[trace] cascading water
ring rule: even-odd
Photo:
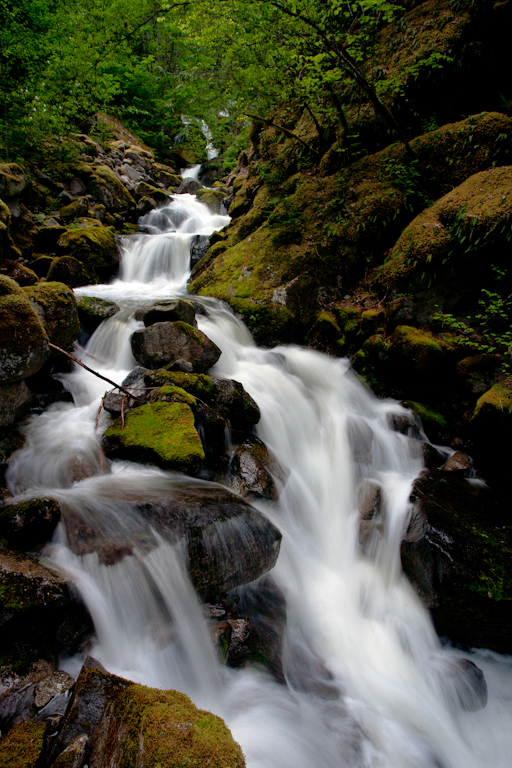
[[[410,485],[422,466],[416,442],[390,428],[389,417],[406,413],[397,403],[377,400],[350,371],[347,362],[295,347],[258,350],[245,326],[220,301],[204,298],[198,325],[223,351],[212,373],[240,381],[260,406],[262,417],[256,431],[284,467],[287,478],[278,503],[254,503],[283,533],[281,552],[271,577],[286,598],[286,629],[282,654],[286,685],[278,684],[268,673],[256,668],[230,670],[219,664],[198,601],[183,568],[183,553],[153,533],[148,539],[131,498],[136,493],[148,498],[184,482],[182,475],[120,461],[108,462],[100,452],[95,424],[105,384],[81,368],[61,377],[75,404],[58,404],[27,421],[25,447],[13,457],[7,474],[11,490],[21,496],[50,495],[61,502],[64,518],[76,516],[100,536],[115,537],[121,556],[107,565],[99,552],[72,552],[63,523],[46,554],[53,564],[74,580],[95,622],[96,638],[92,653],[111,671],[152,686],[182,689],[199,705],[222,715],[243,747],[248,768],[504,768],[510,764],[512,659],[487,652],[475,654],[489,685],[489,705],[480,712],[465,712],[458,702],[471,695],[454,673],[462,654],[454,649],[442,649],[426,612],[400,569],[400,539],[408,523]],[[119,383],[135,365],[129,337],[141,324],[134,319],[134,309],[160,298],[183,295],[189,275],[189,252],[194,235],[206,235],[226,225],[229,217],[213,215],[191,195],[182,195],[141,221],[145,233],[123,239],[120,277],[109,285],[77,289],[78,294],[114,299],[122,310],[99,327],[80,354],[82,361]],[[360,552],[358,497],[371,483],[379,487],[382,498],[381,520]],[[100,432],[110,419],[104,411],[99,420]],[[188,484],[205,482],[187,478]]]

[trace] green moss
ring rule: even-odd
[[[429,432],[429,426],[433,425],[437,428],[443,429],[447,427],[447,421],[445,417],[430,406],[425,404],[412,401],[406,401],[405,405],[415,412],[420,418],[425,427],[426,431]]]
[[[72,290],[66,284],[51,281],[24,288],[24,292],[36,309],[40,308],[43,315],[41,319],[52,344],[65,348],[72,344],[78,337],[80,330],[76,299]]]
[[[23,296],[23,289],[12,279],[4,275],[0,275],[0,297],[12,295],[16,295]]]
[[[405,325],[401,325],[396,328],[390,339],[391,347],[395,349],[400,348],[401,353],[412,358],[417,362],[431,360],[438,357],[443,357],[449,348],[449,345],[442,340],[434,336],[431,332]]]
[[[476,404],[472,417],[473,420],[477,420],[491,413],[503,417],[512,415],[512,380],[508,379],[496,384],[479,398]]]
[[[180,388],[191,395],[199,398],[203,400],[210,401],[214,394],[215,389],[211,381],[210,377],[205,374],[192,374],[180,372],[171,372],[161,368],[151,372],[151,382],[156,385],[168,386]]]
[[[168,402],[179,402],[187,404],[191,408],[195,408],[197,403],[195,398],[183,389],[177,386],[165,385],[156,392],[156,400]]]
[[[40,368],[49,353],[48,342],[48,337],[39,319],[30,302],[20,288],[20,293],[11,293],[0,297],[0,349],[3,357],[0,363],[0,379],[6,380],[24,377],[30,375]]]
[[[46,728],[46,723],[23,722],[15,725],[0,741],[0,764],[1,768],[37,768],[44,746],[44,735]]]
[[[194,416],[189,406],[183,403],[152,403],[137,408],[126,415],[124,429],[119,418],[105,432],[105,439],[108,451],[113,455],[130,460],[151,462],[163,467],[191,473],[196,472],[204,458],[204,450],[194,425]]]
[[[4,201],[0,199],[0,223],[4,224],[7,228],[11,222],[11,218],[10,211],[8,207]]]
[[[89,203],[86,197],[80,197],[67,205],[60,209],[60,218],[64,223],[73,221],[80,217],[86,216],[88,212]]]

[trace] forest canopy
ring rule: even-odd
[[[181,136],[200,153],[204,145],[200,121],[204,119],[211,128],[216,146],[225,146],[229,136],[240,134],[240,144],[247,140],[248,114],[272,119],[278,105],[290,101],[308,111],[319,134],[342,128],[347,133],[346,106],[365,95],[393,132],[400,131],[381,95],[394,86],[376,74],[373,62],[377,30],[402,14],[400,6],[386,0],[362,0],[352,3],[339,0],[178,0],[174,2],[147,0],[0,0],[0,38],[2,153],[6,160],[41,145],[49,136],[66,136],[98,111],[107,111],[138,133],[163,158]]]

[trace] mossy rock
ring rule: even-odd
[[[212,213],[216,214],[220,214],[222,205],[222,201],[226,198],[225,192],[211,189],[199,189],[196,194],[198,198],[202,203],[206,204]]]
[[[38,282],[38,275],[33,270],[18,262],[9,260],[0,261],[0,268],[3,274],[14,280],[22,287],[32,285]]]
[[[119,307],[115,302],[99,298],[83,296],[78,298],[77,303],[77,309],[80,322],[90,334],[105,320],[113,316],[119,312]]]
[[[171,386],[178,387],[195,397],[210,402],[214,396],[215,390],[213,383],[209,376],[205,374],[191,374],[182,372],[170,371],[163,369],[157,369],[146,374],[147,382],[149,386]]]
[[[335,316],[330,312],[325,311],[320,313],[307,336],[307,345],[313,347],[321,351],[326,352],[335,356],[341,356],[345,348],[346,340],[342,330],[338,324]]]
[[[78,337],[80,329],[78,316],[76,299],[72,290],[66,284],[51,281],[28,287],[24,289],[25,294],[29,299],[49,337],[50,342],[62,348],[70,346]]]
[[[5,768],[38,768],[41,764],[41,758],[45,745],[45,738],[46,724],[42,722],[22,722],[13,726],[0,740],[0,767]]]
[[[155,369],[168,365],[182,366],[186,365],[185,371],[203,373],[217,362],[221,354],[220,349],[201,331],[182,321],[174,322],[157,322],[141,330],[135,331],[131,341],[132,351],[136,360],[146,367]]]
[[[95,660],[89,657],[83,667],[77,682],[70,706],[53,750],[52,759],[58,758],[55,765],[61,766],[58,755],[62,755],[81,734],[87,737],[84,758],[89,765],[145,766],[143,768],[182,768],[186,766],[193,768],[244,768],[245,762],[239,745],[235,743],[227,727],[220,718],[206,711],[197,709],[186,695],[175,691],[148,688],[107,673]]]
[[[90,270],[87,266],[77,259],[71,256],[62,256],[57,258],[52,259],[47,275],[47,280],[51,282],[57,282],[62,283],[72,288],[98,283],[98,276],[94,270]]]
[[[420,594],[432,610],[437,631],[442,635],[447,635],[453,642],[489,648],[506,653],[512,651],[512,582],[510,576],[510,560],[512,548],[509,505],[499,503],[488,488],[473,485],[455,473],[429,469],[415,481],[411,498],[414,504],[413,523],[402,545],[402,561],[404,569]],[[421,516],[422,525],[418,524],[417,514]]]
[[[136,206],[135,200],[127,190],[112,169],[105,165],[83,163],[78,165],[74,169],[77,175],[85,181],[88,190],[109,212],[134,210]]]
[[[143,405],[126,414],[124,428],[119,418],[106,430],[103,440],[106,453],[110,456],[127,460],[152,463],[163,468],[181,471],[192,475],[196,474],[205,455],[199,436],[194,425],[194,416],[189,406],[183,403],[169,403],[162,402]]]
[[[86,217],[89,209],[89,200],[85,197],[80,197],[67,205],[60,209],[60,219],[65,223],[69,223],[81,217]]]
[[[0,610],[1,620],[3,624],[17,619],[25,621],[29,614],[39,616],[41,612],[49,612],[53,608],[60,608],[69,604],[71,599],[68,587],[65,581],[55,573],[30,556],[2,548],[0,552]]]
[[[197,404],[196,400],[193,396],[180,387],[169,385],[165,385],[157,390],[151,393],[150,399],[154,402],[167,402],[184,403],[194,410]]]
[[[454,190],[443,197],[414,219],[401,235],[384,265],[379,269],[377,280],[383,289],[406,287],[412,283],[419,285],[426,277],[449,267],[459,266],[458,278],[464,283],[475,279],[474,269],[468,269],[468,262],[471,257],[477,258],[484,248],[491,248],[502,239],[508,240],[512,233],[512,167],[500,167],[481,172],[472,176]],[[479,280],[483,277],[480,271]]]
[[[26,180],[23,169],[17,163],[0,163],[0,196],[5,199],[10,199],[18,196],[26,187]]]
[[[164,202],[170,200],[170,194],[159,188],[151,185],[146,182],[142,181],[135,186],[135,193],[138,198],[146,197],[151,198],[157,202]]]
[[[114,234],[110,228],[95,225],[76,228],[68,228],[65,234],[61,235],[58,241],[60,252],[70,256],[84,265],[84,271],[90,274],[94,282],[98,282],[99,278],[106,270],[111,269],[118,262],[119,257]]]
[[[0,199],[0,223],[4,225],[6,228],[10,226],[11,220],[11,216],[10,211],[7,205],[4,201]]]
[[[405,401],[404,405],[414,411],[421,420],[425,432],[431,441],[438,444],[448,442],[449,435],[448,432],[448,422],[446,417],[428,404],[411,401]]]
[[[0,381],[8,382],[25,378],[37,372],[43,365],[49,355],[48,337],[33,307],[21,288],[10,278],[0,276],[0,351],[1,355],[0,370]]]
[[[28,413],[32,397],[24,380],[5,383],[0,382],[0,428],[9,427]]]
[[[395,383],[400,387],[411,387],[416,391],[422,391],[434,383],[438,386],[443,383],[448,374],[451,360],[450,355],[452,348],[449,344],[428,331],[403,325],[396,328],[389,340],[388,359],[389,368],[393,377],[399,380]]]
[[[494,385],[478,399],[470,421],[470,429],[474,444],[474,458],[483,476],[497,487],[502,488],[505,494],[509,494],[508,479],[510,469],[511,453],[510,439],[512,424],[512,379],[508,378],[501,381]]]

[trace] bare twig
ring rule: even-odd
[[[100,404],[97,414],[95,424],[95,432],[97,432],[98,427],[102,409],[105,397],[103,397]]]
[[[127,389],[97,372],[87,366],[82,362],[64,350],[59,347],[55,345],[50,343],[49,347],[63,354],[76,363],[85,369],[89,372],[101,379],[111,384],[114,388],[118,389],[123,392],[127,395],[133,397],[137,397],[136,395],[132,395]]]

